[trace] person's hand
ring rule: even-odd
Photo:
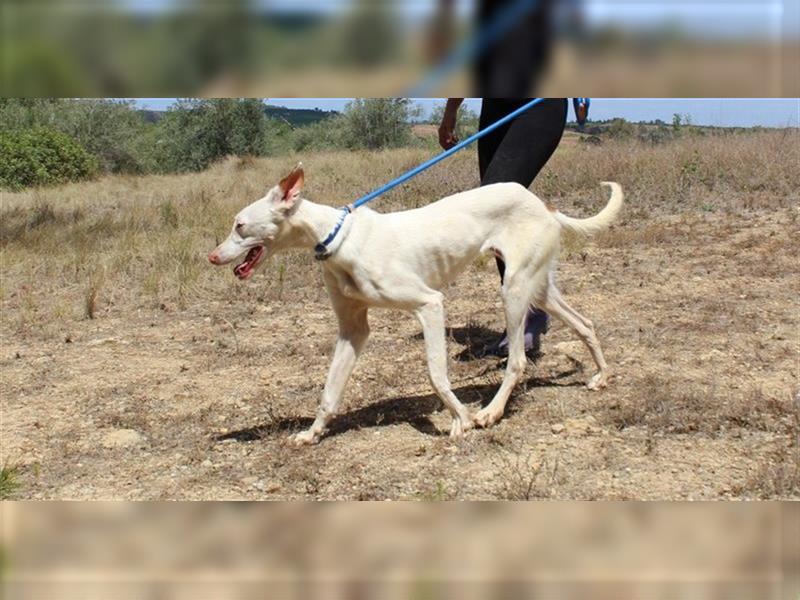
[[[576,121],[580,127],[583,127],[587,121],[590,102],[590,98],[573,98],[573,105],[576,117]]]
[[[445,111],[440,125],[438,129],[439,144],[443,149],[448,150],[457,144],[459,140],[455,133],[457,120],[456,113],[451,113]]]
[[[463,102],[464,98],[448,98],[443,113],[442,121],[438,129],[439,143],[443,149],[448,150],[457,144],[459,140],[456,134],[457,115],[460,107]]]

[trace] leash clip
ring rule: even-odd
[[[328,259],[331,255],[326,246],[320,243],[315,246],[314,250],[315,254],[315,259],[319,261],[324,261]]]

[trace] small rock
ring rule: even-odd
[[[245,477],[240,480],[243,485],[248,486],[252,486],[258,481],[258,477],[254,476],[247,476],[249,477]]]
[[[570,435],[584,436],[599,433],[600,429],[597,425],[596,419],[591,415],[584,418],[570,418],[565,421],[565,428]]]
[[[708,352],[701,355],[701,359],[705,361],[709,361],[716,360],[724,356],[723,352],[717,349],[713,349]]]
[[[272,493],[276,492],[281,489],[282,486],[280,482],[272,480],[265,483],[264,488],[266,492]]]
[[[565,429],[565,425],[559,423],[551,426],[551,430],[553,434],[558,434],[562,433]]]
[[[560,342],[553,347],[555,351],[577,362],[581,362],[585,351],[583,343],[579,341],[571,341],[569,342]]]
[[[120,429],[110,431],[104,435],[101,444],[106,448],[128,448],[142,445],[145,441],[144,436],[138,432],[132,429]]]
[[[211,460],[207,459],[201,463],[201,465],[202,467],[209,468],[213,467],[213,464]]]
[[[117,338],[110,337],[108,338],[102,338],[94,340],[87,342],[86,346],[96,346],[108,344],[118,342]]]

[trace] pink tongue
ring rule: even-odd
[[[240,276],[247,275],[252,267],[252,263],[259,255],[261,250],[260,247],[255,247],[250,250],[247,255],[244,261],[235,267],[234,271],[235,275]]]

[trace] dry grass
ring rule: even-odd
[[[321,498],[652,498],[797,496],[796,406],[788,400],[797,388],[799,255],[797,246],[800,148],[796,134],[778,131],[717,138],[692,138],[658,147],[623,142],[565,146],[553,159],[533,189],[569,215],[592,215],[604,201],[599,180],[618,180],[625,186],[627,201],[621,222],[592,242],[566,242],[560,275],[567,299],[594,320],[617,377],[607,391],[590,395],[581,385],[590,372],[585,354],[564,356],[555,346],[573,337],[557,326],[544,341],[544,354],[510,404],[508,417],[492,432],[474,432],[460,445],[441,436],[448,418],[429,391],[416,322],[405,315],[372,312],[373,338],[351,384],[343,413],[319,447],[298,452],[283,445],[284,437],[309,422],[324,380],[335,327],[314,258],[308,252],[275,257],[251,283],[236,283],[229,271],[211,268],[204,258],[230,227],[232,215],[302,159],[307,169],[307,196],[338,206],[425,159],[420,149],[247,160],[229,158],[203,173],[179,176],[107,177],[95,182],[3,195],[0,210],[0,295],[4,417],[1,434],[27,497],[202,498],[238,497]],[[503,364],[493,359],[467,360],[471,346],[493,338],[501,328],[493,262],[483,259],[447,291],[452,383],[472,410],[492,398]],[[418,206],[477,184],[475,154],[464,153],[416,178],[375,204],[382,211]],[[116,448],[104,436],[127,429],[141,436],[130,447]],[[570,429],[570,422],[593,416],[592,430]],[[562,434],[550,429],[566,422]]]
[[[609,424],[620,429],[636,426],[646,426],[648,430],[666,433],[700,433],[715,435],[733,428],[745,428],[752,431],[783,431],[791,435],[798,435],[796,412],[798,407],[792,399],[765,395],[762,389],[755,388],[742,393],[733,393],[721,385],[708,385],[704,387],[692,381],[676,381],[649,374],[644,377],[640,384],[641,396],[628,403],[612,406],[609,412]]]
[[[757,467],[739,491],[765,499],[774,498],[784,498],[800,496],[800,393],[797,393],[791,403],[791,411],[789,431],[784,443],[773,449],[759,461]]]
[[[185,306],[188,298],[214,297],[229,285],[199,260],[227,232],[233,213],[273,184],[298,158],[274,159],[229,159],[203,173],[181,176],[107,177],[97,182],[3,196],[0,236],[4,265],[3,299],[7,308],[19,309],[19,296],[9,291],[31,286],[26,312],[51,313],[53,306],[76,307],[71,316],[93,318],[97,312],[122,304]],[[568,147],[555,158],[536,183],[535,191],[571,214],[592,213],[602,201],[599,180],[618,179],[626,189],[627,203],[623,221],[698,210],[743,210],[758,202],[758,208],[780,208],[797,202],[796,164],[800,163],[800,145],[795,134],[782,132],[738,136],[733,144],[729,137],[689,139],[657,147],[613,141],[601,147]],[[410,149],[375,153],[327,154],[302,157],[308,167],[308,196],[324,203],[341,204],[421,161],[425,151]],[[472,155],[465,153],[452,159],[446,168],[433,169],[380,201],[381,211],[422,205],[442,196],[477,184]],[[665,223],[645,223],[643,227],[606,232],[599,241],[614,248],[675,242],[676,229]],[[286,282],[284,267],[279,267],[278,277],[271,283],[268,296],[280,298]],[[29,313],[18,323],[26,328],[34,322],[46,328],[54,315],[32,318]],[[694,232],[682,231],[681,239]],[[249,298],[246,287],[238,290]]]

